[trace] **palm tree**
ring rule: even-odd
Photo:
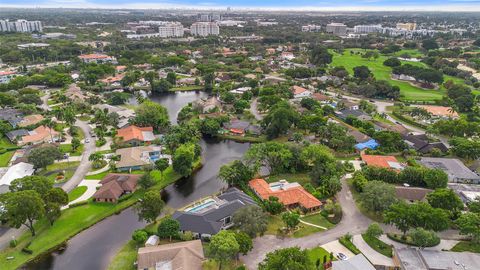
[[[54,141],[53,137],[52,130],[55,125],[55,122],[49,117],[47,118],[42,121],[43,125],[49,128],[49,131],[48,129],[51,139],[52,144]]]

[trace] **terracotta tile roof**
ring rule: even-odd
[[[133,125],[125,128],[119,129],[117,131],[117,137],[120,137],[124,139],[122,140],[127,142],[133,140],[145,141],[145,140],[149,138],[145,138],[143,132],[152,132],[153,134],[153,128],[151,127],[138,127]]]
[[[84,55],[80,55],[79,58],[84,59],[105,59],[110,58],[110,56],[103,54],[82,54]]]
[[[364,162],[369,166],[373,166],[385,168],[392,168],[391,164],[394,163],[399,163],[397,159],[393,156],[389,156],[371,155],[361,154],[361,157]]]
[[[14,71],[0,71],[0,76],[11,75],[12,75],[17,73]]]
[[[304,88],[299,86],[292,86],[292,88],[291,88],[294,95],[297,95],[302,93],[308,90]]]
[[[451,117],[456,118],[454,117],[458,117],[458,113],[454,111],[453,112],[451,107],[438,106],[428,105],[420,106],[420,108],[422,108],[426,110],[428,112],[435,116]]]
[[[332,99],[328,96],[320,93],[315,93],[311,96],[315,99],[319,101],[326,101]]]
[[[28,135],[22,137],[21,140],[21,144],[34,143],[40,142],[50,138],[53,136],[54,139],[58,134],[59,133],[54,130],[44,126],[40,126],[35,129]]]
[[[303,187],[299,186],[295,186],[284,190],[272,190],[267,182],[263,179],[254,179],[249,182],[249,185],[262,199],[267,200],[271,196],[277,197],[281,203],[286,206],[295,204],[299,204],[303,207],[307,209],[318,207],[322,205],[322,203],[312,195],[306,191]]]
[[[37,114],[36,115],[32,115],[26,116],[22,119],[22,121],[17,125],[21,127],[25,127],[27,126],[36,124],[43,120],[45,118],[41,115]]]

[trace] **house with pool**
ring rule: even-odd
[[[180,223],[180,230],[183,232],[190,231],[198,238],[208,238],[216,234],[222,230],[227,229],[233,226],[233,216],[236,211],[244,207],[256,204],[254,200],[243,192],[236,188],[230,188],[218,196],[210,196],[185,207],[175,212],[172,217]]]
[[[120,159],[116,164],[117,169],[120,171],[128,171],[139,170],[148,165],[153,165],[158,159],[163,158],[167,158],[171,165],[171,155],[162,154],[162,146],[149,145],[147,146],[142,146],[123,148],[116,150],[116,154]]]

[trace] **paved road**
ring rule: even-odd
[[[88,159],[90,155],[95,152],[96,148],[95,144],[95,140],[90,134],[91,129],[87,122],[82,121],[77,119],[76,126],[81,128],[84,134],[86,140],[90,140],[90,143],[84,143],[85,146],[81,161],[74,174],[67,182],[63,184],[62,188],[68,193],[78,185],[82,181],[89,171],[91,167],[91,163]]]
[[[39,107],[46,111],[50,111],[51,109],[49,105],[48,104],[48,99],[49,99],[51,95],[50,91],[52,90],[49,90],[45,95],[41,97],[42,103]]]
[[[348,233],[354,235],[364,231],[372,221],[359,212],[354,201],[345,179],[342,179],[342,190],[336,195],[342,207],[343,213],[343,217],[340,223],[334,228],[305,237],[301,238],[282,238],[271,235],[267,235],[254,239],[254,249],[245,256],[242,256],[242,261],[245,262],[248,269],[257,269],[258,264],[263,260],[268,252],[278,249],[296,246],[303,248],[311,248],[325,244],[335,240],[340,237]]]
[[[263,116],[259,113],[258,108],[258,98],[256,98],[252,100],[250,108],[250,112],[254,115],[255,119],[259,121],[263,120]]]

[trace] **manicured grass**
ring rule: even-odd
[[[16,147],[16,145],[10,142],[7,137],[4,137],[0,139],[0,148],[12,148]]]
[[[300,238],[319,232],[324,231],[323,229],[316,227],[308,225],[301,223],[300,222],[297,228],[293,233],[293,237],[296,238]]]
[[[357,54],[351,55],[349,51],[362,52],[365,50],[357,49],[345,50],[343,55],[334,52],[332,66],[343,66],[348,70],[350,74],[353,74],[353,69],[354,67],[363,65],[368,67],[374,75],[377,80],[387,80],[393,85],[400,87],[402,100],[423,101],[441,100],[445,93],[445,89],[435,90],[427,90],[414,86],[407,82],[397,81],[391,79],[391,68],[383,65],[383,62],[390,57],[381,55],[375,60],[370,60],[362,58],[361,55]],[[409,64],[423,66],[423,63],[408,62]]]
[[[302,217],[301,220],[302,220],[309,223],[324,227],[328,229],[333,228],[335,225],[331,223],[323,216],[319,213],[315,214],[314,214]]]
[[[50,179],[55,180],[56,180],[56,176],[58,175],[58,172],[54,173],[50,173],[48,172],[57,171],[65,171],[63,180],[60,180],[63,182],[71,178],[73,175],[80,162],[76,161],[74,162],[65,162],[55,163],[47,166],[45,170],[42,171],[38,174],[45,176]]]
[[[282,222],[281,214],[277,215],[269,215],[269,222],[265,234],[285,236],[284,232],[281,230],[286,227],[283,221]],[[295,238],[299,238],[303,237],[319,232],[324,231],[323,229],[305,224],[299,223],[298,227],[294,232],[289,234]],[[330,225],[325,224],[328,229],[334,226],[333,224],[328,224]],[[315,217],[314,219],[319,219]],[[327,222],[329,221],[324,221]]]
[[[203,90],[204,88],[203,86],[199,86],[193,85],[195,86],[188,86],[174,87],[169,90],[171,91],[192,91]]]
[[[89,175],[85,176],[85,179],[88,180],[100,180],[104,178],[107,174],[111,173],[110,169],[109,171],[108,169],[107,171],[100,173],[92,175]]]
[[[480,244],[471,242],[472,241],[462,241],[458,243],[451,249],[451,251],[458,252],[467,252],[480,253]]]
[[[305,173],[297,173],[293,174],[285,173],[284,174],[272,175],[267,178],[266,181],[270,183],[285,179],[289,182],[297,182],[302,186],[308,183],[311,183],[310,177]]]
[[[75,235],[105,218],[121,211],[131,206],[136,203],[138,199],[142,197],[145,191],[141,189],[133,193],[133,195],[127,199],[116,204],[88,202],[88,204],[64,210],[61,216],[52,226],[44,219],[38,221],[35,225],[38,234],[33,238],[29,231],[19,237],[17,247],[13,248],[8,248],[0,252],[0,262],[2,262],[2,269],[17,269],[22,265],[36,258],[36,257],[53,249]],[[164,173],[165,177],[149,189],[159,191],[168,185],[181,178],[173,170],[170,166]],[[26,247],[29,242],[31,242],[29,249],[33,251],[33,254],[28,254],[21,252],[22,248]],[[15,259],[9,260],[5,259],[12,256]],[[200,166],[200,162],[197,162],[196,167]]]
[[[9,151],[2,154],[0,154],[0,167],[7,167],[15,152],[13,151]]]
[[[222,134],[217,136],[222,139],[226,139],[235,141],[240,142],[246,142],[259,143],[267,141],[265,136],[256,137],[250,136],[239,136],[226,134]]]
[[[84,149],[84,145],[82,143],[73,153],[72,150],[72,145],[70,144],[60,144],[59,148],[62,153],[70,153],[71,156],[78,156],[82,155]]]
[[[234,260],[231,260],[226,263],[223,263],[221,269],[224,270],[234,270],[243,265],[242,264],[242,263],[238,261]],[[203,263],[202,268],[204,270],[216,270],[220,269],[219,267],[219,263],[216,261],[209,259]]]
[[[402,237],[403,236],[402,234],[388,233],[387,234],[388,238],[394,241],[404,244],[413,246],[417,246],[412,240],[410,236],[406,235],[404,240]],[[426,246],[429,247],[435,246],[439,244],[441,240],[439,238],[437,242],[432,245]]]
[[[276,235],[280,234],[280,230],[285,226],[280,216],[281,215],[269,215],[268,220],[268,224],[267,229],[265,233],[266,234],[272,235]]]
[[[126,244],[126,245],[122,247],[112,260],[109,265],[108,270],[133,270],[137,269],[134,264],[137,258],[137,245],[135,241],[131,240]]]
[[[77,187],[73,189],[70,193],[68,193],[69,202],[76,200],[78,198],[86,192],[87,188],[86,186],[77,186]]]
[[[317,270],[323,270],[323,264],[325,256],[327,261],[330,261],[330,253],[323,248],[319,247],[314,247],[316,248],[309,249],[307,250],[307,254],[309,258],[313,268],[311,269],[315,269],[317,260],[320,260],[320,268]],[[336,260],[336,258],[333,258],[333,260]]]
[[[362,237],[367,244],[373,249],[378,252],[388,257],[392,257],[393,255],[392,246],[391,246],[376,238],[368,236],[369,235],[363,234],[362,233]]]
[[[361,252],[346,235],[339,238],[339,243],[346,247],[349,250],[353,253],[356,254],[360,254]]]

